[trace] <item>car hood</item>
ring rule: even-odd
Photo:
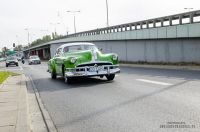
[[[39,61],[41,59],[30,59],[30,61]]]
[[[108,62],[113,64],[117,63],[113,61],[112,56],[114,54],[110,53],[112,54],[103,54],[99,51],[94,51],[88,50],[86,51],[66,53],[63,55],[65,62],[64,60],[64,65],[67,65],[65,66],[73,68],[81,64],[87,63],[102,62]],[[74,64],[70,63],[71,58],[76,58],[76,63]]]
[[[17,62],[17,60],[13,60],[15,59],[11,60],[6,60],[6,62]]]

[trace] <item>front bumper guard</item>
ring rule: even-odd
[[[83,76],[87,77],[94,76],[100,76],[114,74],[120,73],[120,70],[118,65],[102,65],[100,66],[90,66],[82,67],[70,68],[66,68],[65,77],[79,77]]]

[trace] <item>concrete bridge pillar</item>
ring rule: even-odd
[[[137,30],[137,24],[135,24],[135,30]]]
[[[125,26],[125,31],[127,31],[127,26]]]
[[[164,25],[164,20],[162,18],[161,23],[161,27],[165,26]]]
[[[143,29],[143,23],[140,23],[140,29]]]
[[[150,22],[146,21],[146,26],[147,30],[149,27],[149,23]]]
[[[132,28],[132,25],[131,24],[129,26],[131,32]]]
[[[37,49],[36,51],[36,55],[39,55],[39,51]]]
[[[153,20],[153,26],[155,29],[156,25],[156,20]]]
[[[121,26],[121,33],[123,30],[123,26]]]
[[[117,32],[119,32],[119,27],[117,27]]]
[[[46,59],[46,54],[45,49],[42,49],[43,54],[43,58]]]
[[[194,15],[192,12],[190,15],[190,24],[194,23],[193,22],[193,19]]]
[[[179,24],[182,25],[182,15],[180,15],[179,18]]]
[[[169,20],[169,26],[172,26],[172,17],[170,17]]]

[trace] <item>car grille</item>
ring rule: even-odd
[[[92,66],[96,66],[94,65],[98,66],[107,65],[112,65],[112,63],[106,62],[94,62],[90,63],[86,63],[78,65],[77,66],[77,67],[81,67]]]

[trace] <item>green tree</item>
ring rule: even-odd
[[[2,50],[2,54],[4,58],[6,54],[6,53],[9,49],[7,47],[3,47]]]

